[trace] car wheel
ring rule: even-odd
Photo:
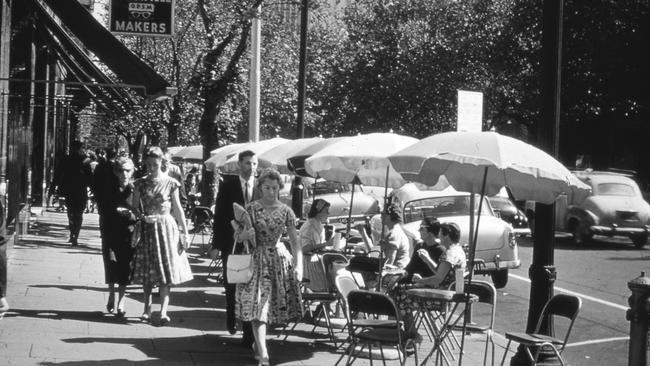
[[[645,234],[638,234],[640,235],[635,235],[631,236],[633,243],[636,248],[641,249],[647,244],[648,240],[648,236]]]
[[[593,236],[588,230],[582,222],[579,222],[571,225],[572,240],[575,245],[581,245],[587,243],[591,240]]]
[[[506,286],[508,282],[508,278],[509,270],[507,269],[504,269],[500,270],[496,270],[498,271],[491,272],[491,277],[493,282],[496,289],[500,289],[505,287]]]

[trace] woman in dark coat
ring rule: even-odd
[[[107,311],[113,313],[115,309],[115,283],[118,287],[117,317],[125,317],[124,303],[126,286],[130,283],[130,265],[133,255],[131,243],[136,221],[136,217],[131,206],[133,188],[131,177],[134,171],[134,165],[130,158],[124,157],[119,157],[113,166],[113,176],[104,196],[104,224],[106,229],[102,231],[106,237],[102,242],[102,249],[105,271],[105,279],[109,289],[109,299],[107,305]]]

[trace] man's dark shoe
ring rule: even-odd
[[[237,329],[236,322],[234,319],[227,319],[227,327],[229,334],[233,335],[237,333]]]
[[[78,246],[78,242],[76,238],[74,238],[73,240],[72,238],[71,245],[74,246]]]

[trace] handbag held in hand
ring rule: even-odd
[[[252,256],[249,252],[247,243],[243,243],[246,253],[242,254],[234,254],[237,243],[234,244],[232,254],[228,256],[226,267],[227,273],[227,282],[231,284],[242,283],[246,283],[251,280],[253,273],[253,267],[252,269],[253,260]]]

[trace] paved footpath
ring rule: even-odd
[[[142,290],[136,286],[130,286],[127,291],[127,317],[124,321],[106,313],[107,291],[104,281],[97,214],[85,214],[78,248],[68,245],[67,221],[65,213],[49,211],[33,208],[32,224],[28,235],[8,247],[8,297],[11,309],[0,322],[0,365],[252,365],[256,364],[251,351],[239,345],[240,338],[225,331],[225,306],[223,288],[211,278],[207,278],[209,259],[202,255],[201,238],[197,235],[189,258],[196,279],[172,290],[169,314],[173,321],[164,327],[141,323],[138,318],[142,312]],[[285,340],[276,334],[269,335],[270,358],[273,365],[333,365],[343,353],[328,342],[323,327],[312,332],[312,325],[300,324]],[[463,365],[482,365],[484,344],[480,335],[467,336]],[[425,338],[421,355],[431,348],[431,343]],[[497,344],[497,358],[499,362],[503,351],[503,344]],[[369,365],[369,360],[359,359],[354,365]],[[339,337],[342,341],[345,337],[342,332]]]

